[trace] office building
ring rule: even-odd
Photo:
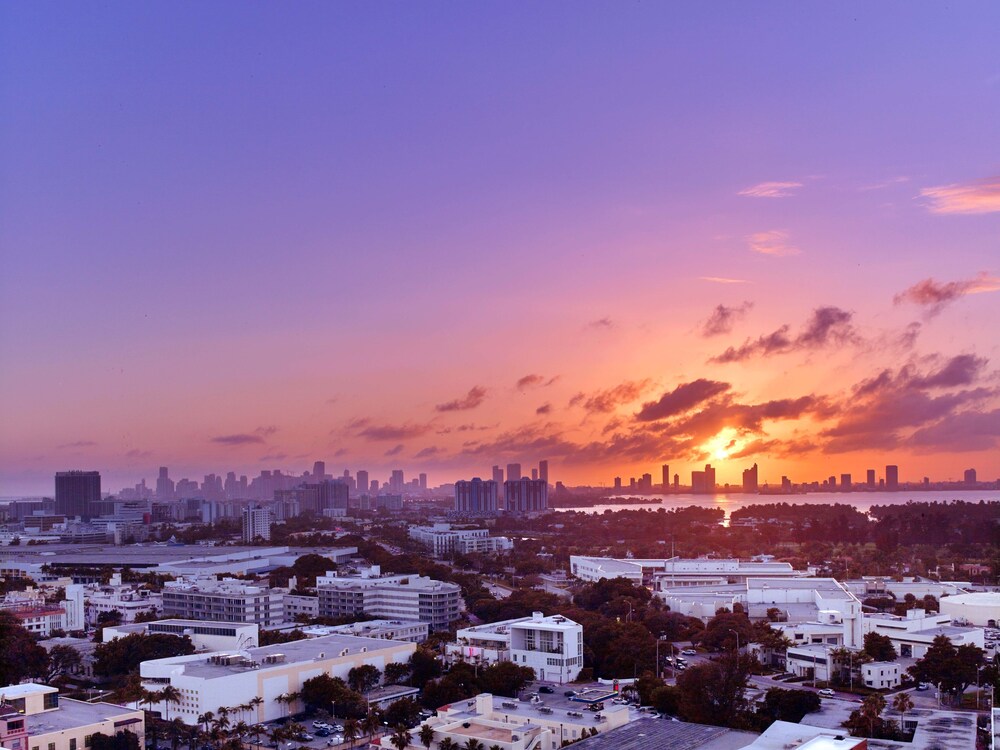
[[[428,487],[428,478],[426,473],[420,473],[418,476],[418,482],[420,490],[426,491]]]
[[[57,688],[34,683],[0,687],[3,702],[0,706],[0,745],[7,750],[89,750],[91,736],[99,733],[113,738],[118,732],[130,732],[136,735],[139,747],[144,747],[144,712],[140,709],[133,709],[102,702],[91,703],[61,697]]]
[[[885,489],[888,491],[896,491],[899,489],[898,466],[894,465],[886,465],[885,482]]]
[[[74,471],[57,472],[55,476],[55,512],[68,518],[78,517],[88,520],[91,516],[91,505],[97,506],[101,499],[101,474],[96,471]]]
[[[975,485],[977,482],[977,475],[976,470],[974,468],[965,470],[964,475],[964,483],[968,485]]]
[[[900,657],[918,659],[924,656],[936,637],[943,635],[948,637],[954,646],[972,645],[982,649],[985,645],[985,636],[983,627],[954,626],[951,614],[933,613],[920,609],[906,610],[905,617],[883,613],[865,614],[863,624],[865,633],[874,632],[889,637]]]
[[[168,501],[174,499],[174,482],[169,478],[168,467],[160,467],[156,485],[155,496],[157,500]]]
[[[573,682],[583,667],[583,629],[581,625],[561,615],[546,617],[540,612],[534,612],[531,616],[474,626],[456,631],[456,642],[445,645],[445,659],[451,662],[464,661],[485,666],[502,661],[509,661],[521,666],[533,667],[538,680],[561,683]]]
[[[351,617],[362,614],[380,618],[428,622],[433,629],[447,629],[449,625],[460,617],[461,589],[457,584],[438,581],[423,576],[402,574],[382,575],[378,566],[373,566],[359,576],[339,577],[332,572],[317,578],[320,617]]]
[[[273,515],[270,509],[258,507],[248,507],[243,510],[242,519],[242,536],[244,544],[251,544],[256,540],[271,541],[271,528],[273,520]]]
[[[759,487],[758,482],[758,466],[755,462],[753,466],[742,471],[742,480],[743,490],[746,492],[757,492]]]
[[[536,480],[540,477],[538,477],[538,472],[537,468],[532,468],[531,472],[531,476],[532,480]]]
[[[548,484],[541,480],[531,480],[523,477],[517,480],[509,480],[504,483],[504,502],[507,512],[520,513],[542,512],[548,509]]]
[[[622,479],[620,476],[616,476],[613,481],[614,485],[614,489],[617,493],[617,491],[621,491],[622,487]]]
[[[488,529],[456,529],[447,523],[437,523],[429,527],[411,526],[408,530],[409,537],[429,548],[437,558],[453,554],[488,553],[513,550],[513,543],[508,537],[491,537]]]
[[[714,494],[716,488],[715,469],[707,463],[703,471],[692,471],[692,479],[691,481],[692,493],[697,494]]]
[[[163,614],[165,618],[244,623],[255,623],[265,627],[281,625],[284,621],[283,592],[233,579],[198,579],[193,581],[181,578],[166,583],[163,590]]]
[[[95,625],[102,613],[119,612],[123,624],[133,623],[138,615],[147,616],[162,610],[162,595],[135,584],[122,584],[120,573],[115,573],[108,584],[86,584],[83,593],[86,624]]]
[[[522,478],[521,467],[521,463],[511,463],[506,466],[507,481],[517,481]]]
[[[848,492],[852,490],[852,475],[848,473],[843,473],[845,474],[841,474],[840,484],[841,486],[841,490]]]
[[[286,696],[300,693],[305,681],[322,673],[346,680],[350,669],[370,664],[382,671],[389,662],[406,663],[417,647],[414,643],[343,635],[331,635],[269,646],[145,661],[139,666],[143,686],[152,693],[169,684],[180,692],[180,701],[169,706],[154,703],[150,710],[180,718],[188,725],[198,725],[199,716],[207,712],[216,712],[219,706],[250,705],[257,697],[263,700],[245,720],[250,724],[275,720],[302,711],[303,705],[299,699],[286,704]]]
[[[429,637],[430,629],[428,623],[414,620],[394,620],[378,619],[333,626],[327,625],[295,626],[308,637],[313,638],[336,634],[417,643],[421,643]]]
[[[389,490],[394,493],[402,493],[405,486],[404,471],[396,469],[392,471],[389,483]]]
[[[663,464],[661,467],[661,476],[662,486],[665,492],[669,488],[670,484],[670,478],[669,465]]]
[[[454,510],[459,513],[480,514],[491,514],[498,511],[498,484],[494,481],[484,481],[477,477],[470,481],[460,480],[455,483],[455,501]]]
[[[542,460],[539,462],[538,473],[538,478],[547,483],[549,482],[549,469],[548,460]]]
[[[868,488],[876,488],[876,471],[873,469],[868,469],[866,473],[866,483]]]

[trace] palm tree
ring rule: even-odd
[[[880,694],[874,693],[865,698],[860,709],[862,718],[869,724],[869,736],[874,735],[874,723],[879,720],[882,712],[885,708],[886,704],[885,700]]]
[[[460,750],[460,745],[449,737],[446,737],[440,741],[438,746],[438,750]]]
[[[420,729],[418,735],[419,740],[426,750],[429,750],[434,741],[434,730],[429,724],[423,724]]]
[[[490,750],[503,750],[503,749],[499,744],[495,744],[491,746],[490,745]]]
[[[360,727],[362,733],[367,737],[370,742],[381,726],[379,715],[376,711],[370,711],[361,722]]]
[[[899,712],[901,716],[900,723],[900,728],[905,734],[905,726],[904,721],[906,712],[910,710],[914,707],[914,702],[908,693],[904,692],[898,692],[893,699],[893,708]]]
[[[261,696],[256,696],[249,700],[247,705],[250,710],[254,711],[254,715],[253,720],[256,722],[260,720],[259,713],[259,707],[264,704],[264,700]]]
[[[214,713],[210,711],[198,715],[197,722],[203,726],[203,732],[208,733],[210,724],[211,724],[215,717]]]
[[[343,734],[345,741],[350,742],[350,747],[353,750],[354,744],[359,735],[359,722],[355,719],[349,719],[344,722],[344,729]]]
[[[169,721],[169,707],[171,703],[176,704],[180,704],[182,696],[179,690],[171,684],[167,684],[158,694],[160,701],[164,702],[165,712],[165,719]]]
[[[179,750],[181,740],[186,732],[187,728],[186,724],[177,716],[167,724],[168,734],[171,741],[171,750]]]
[[[462,747],[465,750],[485,750],[485,746],[482,742],[475,738],[470,737],[464,744]]]
[[[390,738],[390,744],[398,750],[406,750],[410,743],[410,734],[408,730],[405,726],[399,725],[401,726],[397,726]]]

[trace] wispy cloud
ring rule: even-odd
[[[274,434],[278,431],[278,427],[271,425],[266,426],[262,426],[255,429],[255,433],[264,437],[268,437]]]
[[[907,176],[896,176],[879,182],[862,186],[858,188],[858,192],[865,192],[884,189],[896,185],[903,184],[909,182],[911,178]]]
[[[748,280],[723,277],[707,276],[702,276],[698,279],[712,283],[725,284],[743,284],[750,283]]]
[[[1000,212],[1000,175],[979,181],[963,184],[959,183],[925,188],[920,191],[920,196],[929,200],[928,209],[934,214],[978,214]]]
[[[260,436],[255,434],[232,434],[228,435],[215,436],[210,438],[210,442],[216,443],[221,445],[236,446],[258,444],[262,444],[266,441]]]
[[[728,391],[732,386],[728,383],[703,379],[681,384],[671,391],[664,393],[659,400],[645,403],[636,416],[639,421],[651,421],[658,420],[686,412],[703,402]]]
[[[603,317],[588,323],[588,327],[596,329],[609,329],[615,327],[615,322],[609,317]]]
[[[394,447],[386,451],[384,454],[387,457],[391,457],[396,456],[403,452],[405,445],[399,444]]]
[[[702,336],[707,337],[730,333],[735,323],[744,318],[753,306],[753,301],[744,301],[741,305],[733,307],[720,304],[714,309],[712,314],[702,327]]]
[[[470,410],[475,408],[482,404],[486,397],[487,393],[487,389],[483,387],[477,386],[469,390],[465,397],[457,399],[435,406],[435,410],[439,412],[448,412]]]
[[[968,294],[1000,291],[1000,279],[981,271],[977,276],[971,279],[947,282],[939,282],[931,278],[924,279],[894,296],[894,304],[898,305],[906,303],[915,304],[925,308],[928,317],[933,317],[942,311],[947,305]]]
[[[411,439],[428,433],[431,429],[431,425],[408,423],[400,425],[378,424],[371,424],[369,419],[354,420],[348,425],[349,429],[356,428],[356,436],[372,441],[394,441]]]
[[[152,456],[152,452],[147,450],[132,449],[125,454],[127,458],[134,459],[141,459],[148,458]]]
[[[593,413],[608,413],[614,410],[617,406],[626,404],[636,400],[649,388],[651,383],[649,379],[639,381],[626,381],[616,386],[589,394],[581,392],[575,395],[569,402],[570,406],[581,406],[587,411]]]
[[[437,455],[442,452],[442,449],[436,446],[429,446],[422,449],[415,454],[415,458],[428,458]]]
[[[775,256],[787,256],[800,254],[800,249],[791,243],[789,233],[784,230],[769,230],[749,235],[746,239],[751,250],[761,254]]]
[[[58,449],[70,449],[77,448],[94,447],[98,445],[97,442],[90,440],[80,440],[69,443],[62,444],[57,446]]]
[[[552,406],[550,403],[546,403],[536,408],[536,415],[546,415],[552,413]]]
[[[836,307],[828,306],[815,309],[798,335],[793,337],[790,333],[791,327],[786,323],[771,333],[763,335],[754,340],[747,340],[739,347],[730,347],[724,352],[708,361],[721,364],[744,361],[756,356],[787,354],[795,351],[817,349],[830,345],[841,345],[858,343],[862,340],[852,324],[853,314]]]
[[[516,388],[521,391],[536,387],[547,387],[552,385],[560,379],[558,375],[547,378],[539,374],[534,373],[521,377],[516,384]]]
[[[802,187],[802,183],[789,181],[774,181],[772,182],[762,182],[738,192],[740,196],[760,198],[783,198],[792,196],[798,189]]]

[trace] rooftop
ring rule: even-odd
[[[24,697],[29,695],[58,692],[57,688],[35,683],[25,683],[23,684],[13,685],[0,688],[0,697],[8,699],[14,699]]]
[[[142,714],[141,710],[131,709],[107,703],[91,703],[64,698],[60,700],[58,709],[26,716],[26,726],[31,736],[53,732],[58,732],[101,722],[106,720],[130,715],[136,717],[136,721],[141,721]]]
[[[758,737],[755,733],[736,731],[720,727],[649,718],[644,718],[584,740],[577,745],[582,750],[735,750],[746,746]]]

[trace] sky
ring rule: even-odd
[[[275,469],[298,473],[325,459],[328,471],[427,472],[432,484],[489,474],[491,464],[548,459],[552,481],[600,484],[669,466],[683,478],[709,461],[725,483],[756,461],[762,482],[804,481],[898,464],[903,481],[960,479],[966,467],[991,480],[1000,477],[1000,9],[997,3],[319,3],[45,3],[0,5],[0,496],[51,493],[55,470],[98,469],[111,490],[153,477],[161,464],[176,478]]]

